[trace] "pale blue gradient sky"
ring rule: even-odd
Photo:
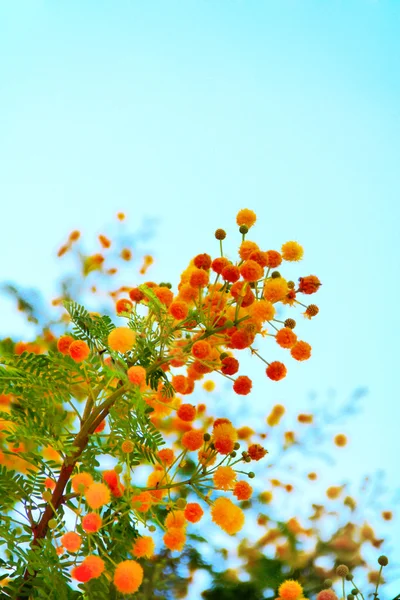
[[[256,376],[254,396],[268,408],[274,401],[300,402],[311,388],[323,393],[331,387],[343,395],[360,385],[370,388],[361,415],[353,425],[350,451],[339,461],[337,475],[349,479],[384,466],[394,488],[400,484],[397,458],[400,454],[398,379],[399,218],[400,112],[400,4],[397,0],[163,1],[0,1],[0,128],[1,278],[43,288],[50,298],[59,267],[53,251],[73,227],[97,231],[117,209],[126,210],[132,222],[147,216],[159,217],[159,236],[153,243],[157,260],[153,276],[174,281],[189,256],[201,251],[217,252],[212,233],[219,226],[232,230],[230,248],[234,250],[234,215],[243,205],[254,209],[260,217],[253,236],[264,248],[277,248],[287,239],[298,239],[306,248],[305,261],[292,275],[317,273],[324,284],[316,299],[322,313],[311,323],[301,322],[301,336],[313,344],[313,359],[306,364],[290,364],[290,376],[277,387]],[[1,333],[25,335],[27,331],[8,300],[0,299]]]

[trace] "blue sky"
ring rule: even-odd
[[[291,367],[290,376],[277,387],[256,376],[254,396],[259,411],[278,401],[300,406],[311,388],[322,394],[333,388],[343,397],[360,385],[369,389],[361,415],[352,423],[350,451],[338,461],[337,476],[357,480],[363,473],[384,467],[393,489],[400,485],[397,457],[400,453],[397,349],[400,319],[397,315],[399,246],[398,242],[400,138],[400,4],[395,0],[286,0],[274,1],[252,0],[95,1],[4,0],[0,4],[0,233],[1,278],[41,288],[51,298],[59,268],[54,251],[69,231],[77,227],[96,233],[118,209],[126,210],[131,222],[139,224],[146,216],[159,218],[154,277],[175,281],[190,256],[202,251],[217,252],[212,233],[219,226],[231,231],[228,247],[235,251],[234,217],[239,207],[252,207],[259,215],[253,238],[264,248],[278,248],[285,240],[296,239],[305,246],[305,260],[292,276],[317,273],[324,284],[316,299],[322,313],[311,323],[301,323],[301,334],[313,347],[312,361]],[[0,299],[0,328],[3,334],[28,335],[9,300]]]

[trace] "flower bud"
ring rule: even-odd
[[[336,574],[340,577],[344,578],[349,572],[349,570],[347,566],[342,564],[343,565],[339,565],[336,569]]]

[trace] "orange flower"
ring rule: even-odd
[[[91,474],[86,472],[76,473],[72,478],[72,488],[74,492],[82,495],[93,482],[93,478]]]
[[[267,370],[266,368],[266,373],[269,378],[274,381],[278,381],[282,379],[286,376],[287,372],[287,370],[284,364],[278,361],[274,361],[268,365]]]
[[[80,231],[76,230],[75,230],[71,232],[69,236],[69,241],[73,242],[77,241],[80,237]]]
[[[200,360],[202,360],[206,359],[210,356],[211,352],[211,347],[209,343],[203,340],[198,340],[200,341],[195,342],[192,347],[192,355],[196,358]]]
[[[215,448],[220,454],[227,454],[231,453],[234,449],[234,445],[237,439],[237,433],[232,424],[228,423],[221,423],[214,427],[213,432],[213,440]]]
[[[267,454],[267,450],[264,449],[261,445],[257,444],[251,444],[248,449],[248,454],[252,460],[253,460],[257,461],[261,459]]]
[[[259,251],[259,247],[256,243],[249,240],[246,240],[241,243],[239,250],[239,255],[242,260],[247,260],[250,256],[252,252]]]
[[[132,256],[132,253],[130,249],[126,248],[125,248],[121,251],[120,255],[123,260],[127,261],[131,260]]]
[[[279,345],[283,348],[292,348],[297,341],[297,335],[290,328],[284,327],[277,332],[276,336],[276,340]]]
[[[192,430],[184,433],[181,441],[183,447],[191,451],[199,450],[202,446],[204,442],[203,435],[202,431],[198,430]]]
[[[228,264],[223,268],[222,273],[223,280],[233,283],[237,282],[240,278],[240,272],[238,267],[232,264]]]
[[[173,551],[182,551],[186,540],[186,536],[184,528],[169,528],[163,537],[163,540],[166,547]]]
[[[285,279],[281,277],[267,279],[265,283],[263,292],[264,298],[272,303],[275,303],[281,300],[285,297],[289,290]]]
[[[186,520],[192,523],[195,523],[199,521],[202,517],[204,513],[201,507],[198,503],[188,503],[184,509],[184,513]]]
[[[139,365],[134,365],[129,368],[127,372],[127,375],[130,382],[135,385],[141,387],[145,384],[146,378],[146,369]]]
[[[121,483],[119,479],[119,475],[117,474],[115,470],[107,470],[103,472],[103,478],[109,487],[111,492],[113,496],[118,498],[122,496],[124,491],[124,487]]]
[[[103,248],[108,249],[111,245],[111,241],[105,236],[101,234],[98,237],[101,245],[102,245]]]
[[[104,572],[105,566],[104,561],[98,556],[92,555],[88,555],[83,561],[81,566],[88,568],[91,573],[91,578],[95,578],[99,577]]]
[[[154,555],[155,545],[154,540],[149,536],[143,536],[137,538],[134,543],[132,549],[132,553],[135,557],[140,558],[144,557],[149,558]]]
[[[247,426],[243,426],[237,430],[238,439],[243,440],[245,440],[252,436],[255,433],[254,430]]]
[[[139,512],[147,512],[150,508],[153,501],[152,497],[149,492],[144,491],[132,497],[132,502],[133,508]]]
[[[184,513],[182,510],[177,510],[169,512],[165,520],[165,525],[167,529],[174,528],[181,528],[186,526],[186,521]]]
[[[230,292],[231,296],[241,303],[241,307],[244,308],[249,306],[255,301],[255,297],[252,291],[247,282],[239,281],[231,286]]]
[[[198,268],[206,270],[210,269],[211,265],[211,257],[207,253],[203,253],[196,256],[193,261],[194,265]]]
[[[299,261],[303,258],[304,251],[301,245],[294,241],[290,241],[283,244],[281,249],[282,255],[284,260],[289,261]]]
[[[119,299],[116,303],[116,310],[117,314],[123,313],[127,313],[131,311],[133,307],[133,305],[131,301],[127,299]]]
[[[87,582],[91,579],[93,578],[92,571],[89,566],[82,563],[81,565],[74,567],[71,571],[71,577],[82,583],[86,583]]]
[[[233,375],[238,371],[239,367],[239,362],[233,357],[228,356],[228,357],[223,358],[221,362],[221,372],[227,375]]]
[[[270,250],[266,252],[266,262],[267,262],[266,266],[269,268],[277,268],[282,262],[282,257],[280,253],[274,250]]]
[[[170,304],[169,309],[169,313],[177,320],[182,320],[186,318],[188,314],[189,311],[189,307],[187,303],[183,301],[179,300],[175,300]]]
[[[254,261],[258,263],[262,268],[266,267],[268,263],[267,253],[259,250],[255,251],[250,254],[249,259]]]
[[[231,489],[236,479],[236,473],[231,467],[227,466],[218,467],[213,476],[213,480],[215,485],[217,489],[226,490]]]
[[[128,327],[115,327],[110,333],[108,337],[108,344],[111,349],[115,351],[119,352],[123,354],[130,350],[134,344],[136,339],[136,335],[134,331]]]
[[[275,426],[279,424],[280,420],[284,414],[285,413],[285,409],[283,405],[279,404],[278,404],[273,407],[273,408],[270,414],[267,418],[267,424],[270,426]]]
[[[81,340],[74,340],[70,345],[68,349],[69,354],[75,362],[81,362],[87,359],[90,353],[89,347],[85,341]]]
[[[233,492],[237,499],[242,501],[244,500],[248,500],[251,498],[253,491],[252,487],[245,481],[239,481],[235,484]]]
[[[93,533],[98,532],[102,525],[102,518],[96,513],[87,513],[82,519],[81,525],[83,530],[87,533]]]
[[[133,593],[138,590],[143,580],[143,570],[140,564],[133,560],[127,560],[118,564],[115,571],[113,580],[114,584],[118,591],[124,594]]]
[[[334,591],[331,589],[324,589],[317,594],[316,600],[338,600],[338,598]]]
[[[162,304],[163,304],[167,307],[169,307],[172,302],[173,298],[173,294],[169,288],[164,286],[158,286],[153,289],[153,290],[155,294]]]
[[[108,487],[104,484],[95,482],[88,487],[85,493],[85,498],[88,505],[93,509],[97,509],[108,503],[110,500],[110,491]]]
[[[55,481],[48,477],[47,477],[44,482],[44,486],[48,489],[52,490],[54,489],[56,485]]]
[[[141,290],[137,287],[136,288],[132,288],[129,292],[129,297],[130,295],[131,300],[137,303],[142,301],[145,297],[145,296]]]
[[[233,385],[233,390],[239,395],[246,395],[250,393],[252,387],[252,383],[251,379],[246,376],[239,376],[235,381]]]
[[[230,347],[233,349],[243,349],[249,347],[253,342],[255,336],[244,330],[238,330],[233,333],[231,337]]]
[[[69,349],[74,340],[71,336],[65,335],[67,336],[64,336],[60,337],[57,343],[57,347],[58,351],[65,355],[69,354]]]
[[[149,490],[154,499],[155,498],[160,499],[167,494],[167,490],[164,486],[168,484],[169,479],[166,475],[164,470],[158,465],[155,470],[150,474],[147,480],[147,487],[151,488],[158,488],[153,490]]]
[[[267,321],[272,320],[275,314],[275,308],[271,302],[266,300],[261,300],[253,303],[249,309],[248,309],[252,317],[257,321],[263,322]]]
[[[245,225],[249,230],[255,223],[257,218],[255,212],[249,209],[241,209],[237,214],[236,218],[236,222],[238,226]]]
[[[243,263],[240,268],[240,273],[244,280],[251,282],[257,281],[263,277],[263,268],[254,260],[249,259]]]
[[[320,280],[315,275],[311,275],[306,277],[300,278],[299,291],[305,294],[309,295],[317,292],[321,284]]]
[[[174,388],[176,392],[183,394],[186,392],[188,385],[188,379],[183,375],[174,375],[172,378],[172,385]]]
[[[311,414],[306,414],[300,413],[297,418],[298,422],[305,424],[308,424],[313,423],[313,415]]]
[[[190,286],[195,288],[199,288],[203,287],[207,285],[209,281],[209,276],[207,272],[202,269],[200,269],[194,268],[191,275],[189,280]]]
[[[228,259],[224,257],[218,257],[212,261],[211,268],[212,268],[214,272],[221,275],[223,270],[229,263]]]
[[[333,500],[338,498],[340,495],[342,491],[343,487],[341,486],[330,486],[326,491],[327,496],[328,498]]]
[[[291,353],[292,357],[299,361],[303,361],[309,359],[311,355],[311,346],[306,342],[302,341],[298,341],[291,349]]]
[[[301,585],[297,581],[293,580],[287,580],[281,584],[278,590],[279,596],[283,600],[299,600],[303,595],[303,589]]]
[[[169,466],[173,463],[174,459],[174,454],[173,450],[166,448],[158,451],[157,454],[158,458],[160,459],[162,463],[168,466]]]
[[[347,443],[347,437],[343,434],[337,434],[334,439],[334,443],[339,447],[344,447]]]
[[[244,514],[242,510],[228,499],[224,497],[219,497],[214,503],[211,509],[212,520],[226,532],[231,535],[236,533],[241,530],[244,524]]]
[[[81,545],[82,541],[80,535],[76,533],[71,531],[64,534],[61,538],[61,543],[65,549],[72,553],[77,552]]]
[[[184,421],[190,422],[194,420],[196,417],[196,410],[195,406],[188,404],[182,404],[179,408],[177,413],[178,417]]]

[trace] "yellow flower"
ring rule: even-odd
[[[253,211],[249,209],[241,209],[237,214],[236,218],[236,222],[238,226],[246,225],[249,229],[255,224],[257,217],[254,211]]]
[[[241,530],[244,524],[244,514],[242,510],[228,499],[224,497],[219,497],[214,503],[211,509],[212,520],[226,532],[231,535],[236,533]]]
[[[227,466],[221,466],[215,471],[213,478],[215,485],[217,489],[226,490],[231,489],[236,479],[236,473],[231,467]]]
[[[287,580],[281,584],[278,591],[279,593],[279,597],[283,600],[297,600],[302,597],[303,592],[303,588],[297,581],[293,580]]]
[[[268,279],[265,283],[264,288],[264,298],[270,302],[275,303],[281,300],[285,297],[289,290],[286,279],[280,277]]]
[[[304,252],[303,247],[298,243],[294,241],[289,241],[282,245],[281,252],[284,260],[289,261],[299,261],[302,259]]]

